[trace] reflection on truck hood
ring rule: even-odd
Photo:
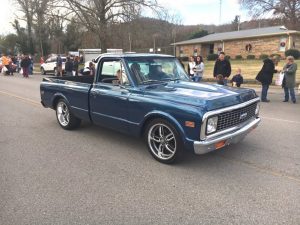
[[[202,83],[177,81],[175,82],[169,82],[168,84],[158,85],[151,85],[146,87],[145,90],[144,95],[153,98],[163,99],[177,103],[192,105],[198,107],[204,108],[209,111],[226,107],[242,103],[251,100],[257,96],[254,90],[241,88],[235,88],[224,86],[214,84],[214,85]]]

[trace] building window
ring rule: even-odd
[[[245,49],[247,52],[251,52],[252,49],[252,45],[251,44],[247,44],[245,47]]]
[[[193,53],[194,56],[197,56],[198,54],[198,50],[195,46]]]
[[[210,44],[209,47],[209,54],[213,54],[214,52],[214,44]]]

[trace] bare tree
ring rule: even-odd
[[[23,20],[27,21],[26,22],[28,35],[28,39],[29,43],[28,44],[29,50],[31,54],[34,54],[34,49],[33,30],[33,18],[35,7],[35,5],[34,0],[15,0],[18,5],[19,5],[19,9],[24,15]]]
[[[118,22],[127,21],[134,17],[141,12],[142,7],[146,7],[155,10],[159,7],[156,0],[64,0],[69,4],[68,7],[76,16],[79,21],[91,32],[95,33],[100,41],[100,46],[104,52],[107,48],[108,25]]]
[[[267,14],[272,13],[273,16],[282,18],[285,23],[289,28],[294,29],[300,29],[300,1],[298,0],[240,0],[240,2],[241,6],[249,10],[250,14],[256,18],[258,18],[262,16]]]

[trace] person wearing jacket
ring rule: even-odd
[[[231,74],[231,65],[229,61],[225,58],[225,54],[224,52],[220,52],[219,56],[215,63],[214,68],[213,75],[215,80],[220,73],[223,77],[224,79],[224,85],[227,85],[228,79]]]
[[[196,64],[195,63],[194,57],[192,55],[189,59],[188,66],[188,75],[191,76],[189,77],[193,79],[194,75],[194,68]]]
[[[65,67],[66,75],[68,76],[72,76],[73,74],[73,62],[69,56],[68,56],[66,60]]]
[[[271,101],[267,99],[267,95],[269,87],[272,82],[274,73],[276,73],[279,71],[275,70],[275,65],[277,65],[279,61],[279,58],[275,56],[272,59],[268,58],[263,61],[264,63],[262,68],[256,77],[256,80],[260,82],[262,84],[261,101],[264,102],[269,102]]]
[[[196,82],[200,82],[203,77],[204,69],[204,65],[202,56],[197,56],[196,60],[196,64],[194,68],[194,75],[193,80]]]
[[[29,67],[31,63],[31,61],[27,55],[25,55],[23,59],[21,61],[21,65],[23,72],[23,76],[24,78],[28,78],[29,71]]]
[[[289,100],[289,94],[291,97],[291,99],[294,104],[296,103],[295,91],[294,89],[296,85],[296,77],[297,65],[298,64],[294,63],[294,57],[292,56],[288,56],[287,58],[287,62],[283,69],[284,76],[282,86],[284,88],[285,98],[283,102],[288,102]]]
[[[80,57],[76,56],[73,63],[73,70],[75,74],[75,76],[78,76],[79,62],[79,58]]]

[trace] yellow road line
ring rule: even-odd
[[[13,97],[20,100],[35,106],[39,106],[40,108],[41,104],[41,103],[37,101],[27,98],[22,97],[5,91],[0,91],[0,94],[8,96]]]
[[[278,118],[266,117],[262,117],[264,116],[260,117],[263,119],[274,120],[284,122],[296,124],[300,124],[300,122],[298,121],[287,120]]]

